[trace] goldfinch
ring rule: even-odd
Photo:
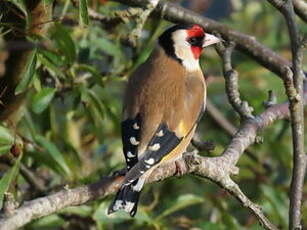
[[[110,206],[108,212],[110,214],[120,209],[126,210],[132,217],[136,214],[139,195],[146,179],[151,173],[153,169],[166,162],[175,161],[185,152],[194,134],[197,123],[205,107],[206,95],[206,86],[202,71],[199,64],[199,58],[204,47],[217,43],[221,40],[213,35],[204,32],[203,28],[198,25],[175,25],[167,30],[161,35],[155,48],[148,60],[139,67],[129,79],[124,98],[122,129],[122,135],[123,151],[127,166],[127,171],[123,183],[114,200]]]

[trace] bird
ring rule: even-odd
[[[149,58],[129,77],[124,97],[122,121],[121,126],[123,149],[127,167],[123,182],[108,210],[108,215],[121,209],[129,213],[131,217],[135,216],[141,191],[147,178],[155,168],[166,163],[177,161],[186,150],[194,134],[196,127],[205,108],[206,96],[206,83],[199,62],[203,48],[221,41],[218,37],[205,32],[204,28],[197,24],[174,25],[161,34],[155,47]]]

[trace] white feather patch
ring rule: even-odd
[[[133,153],[129,151],[127,153],[127,157],[130,158],[132,158],[136,156],[135,154],[131,154]]]
[[[116,200],[116,201],[113,207],[113,210],[118,210],[122,208],[123,206],[123,201],[121,200]]]
[[[156,136],[161,137],[165,134],[164,133],[163,130],[160,130],[156,135]]]
[[[143,187],[144,183],[145,180],[143,179],[139,179],[136,185],[132,186],[132,188],[133,190],[138,192],[141,191],[142,187]]]
[[[140,128],[137,123],[134,123],[133,125],[133,129],[138,130]]]
[[[125,211],[130,213],[131,209],[132,210],[135,203],[134,202],[126,201],[126,204],[124,209]]]
[[[139,144],[139,140],[138,142],[135,137],[130,137],[130,139],[129,139],[131,144],[134,145],[138,145]]]
[[[172,38],[174,42],[175,54],[178,58],[182,60],[183,67],[184,66],[187,70],[188,71],[193,71],[200,70],[199,60],[194,58],[194,56],[192,52],[190,44],[186,41],[187,35],[187,34],[186,30],[182,30],[175,31],[172,36]]]
[[[149,146],[149,150],[154,151],[156,151],[160,149],[160,145],[161,144],[157,143],[151,146]]]
[[[153,165],[155,161],[154,158],[150,158],[150,159],[144,161],[145,163],[149,165]]]

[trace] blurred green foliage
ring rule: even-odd
[[[2,162],[0,157],[0,209],[5,191],[12,192],[19,201],[25,200],[44,195],[58,190],[67,184],[72,187],[97,181],[102,176],[124,167],[120,134],[120,124],[123,90],[128,77],[150,54],[159,35],[171,23],[155,18],[149,19],[145,26],[143,35],[135,48],[127,46],[124,41],[128,34],[135,26],[133,21],[109,27],[88,19],[87,3],[98,12],[107,15],[125,7],[117,3],[100,1],[79,0],[79,8],[74,6],[69,0],[58,0],[54,10],[54,22],[50,22],[51,27],[47,35],[35,40],[44,43],[44,48],[40,47],[33,51],[26,68],[21,81],[16,89],[16,94],[28,90],[26,105],[23,107],[21,119],[16,127],[7,121],[0,126],[0,155],[8,157],[12,163]],[[138,213],[132,220],[126,213],[119,212],[111,216],[105,214],[111,198],[96,201],[77,207],[67,208],[57,213],[33,222],[23,229],[42,229],[170,229],[239,230],[247,229],[258,230],[262,229],[255,218],[232,197],[211,182],[191,176],[185,176],[145,186]],[[271,221],[283,229],[287,229],[288,215],[288,196],[292,164],[290,131],[288,121],[278,121],[262,133],[264,143],[250,147],[260,160],[256,162],[246,155],[239,160],[240,174],[234,178],[248,196],[261,206]],[[241,7],[221,21],[242,32],[253,35],[261,42],[288,58],[290,57],[288,38],[284,21],[280,15],[266,1],[241,1]],[[268,90],[274,90],[280,103],[286,99],[282,83],[279,78],[248,57],[236,52],[233,57],[235,68],[240,74],[240,90],[242,97],[254,107],[256,115],[264,110],[262,103],[266,100]],[[201,62],[205,74],[209,76],[208,97],[232,123],[238,126],[238,117],[228,103],[224,89],[224,82],[221,71],[221,62],[213,47],[204,52]],[[199,126],[198,131],[202,140],[213,140],[217,146],[212,155],[219,155],[230,140],[229,136],[215,124],[206,113]],[[44,191],[37,191],[19,169],[21,164],[30,169],[40,181],[44,181]],[[23,1],[9,0],[20,9],[27,21],[30,20]],[[305,199],[303,206],[304,223],[307,227],[307,204]],[[2,35],[10,30],[9,26],[0,23]],[[306,24],[301,23],[300,29],[307,33]],[[304,199],[307,195],[307,187],[304,186]],[[14,150],[18,153],[20,157],[13,157]]]

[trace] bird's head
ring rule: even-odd
[[[161,47],[165,50],[166,54],[177,60],[185,66],[186,68],[191,69],[198,67],[198,61],[202,51],[204,47],[220,42],[220,39],[213,35],[204,32],[204,30],[200,25],[195,24],[193,25],[177,25],[170,28],[165,31],[159,38],[159,43]]]

